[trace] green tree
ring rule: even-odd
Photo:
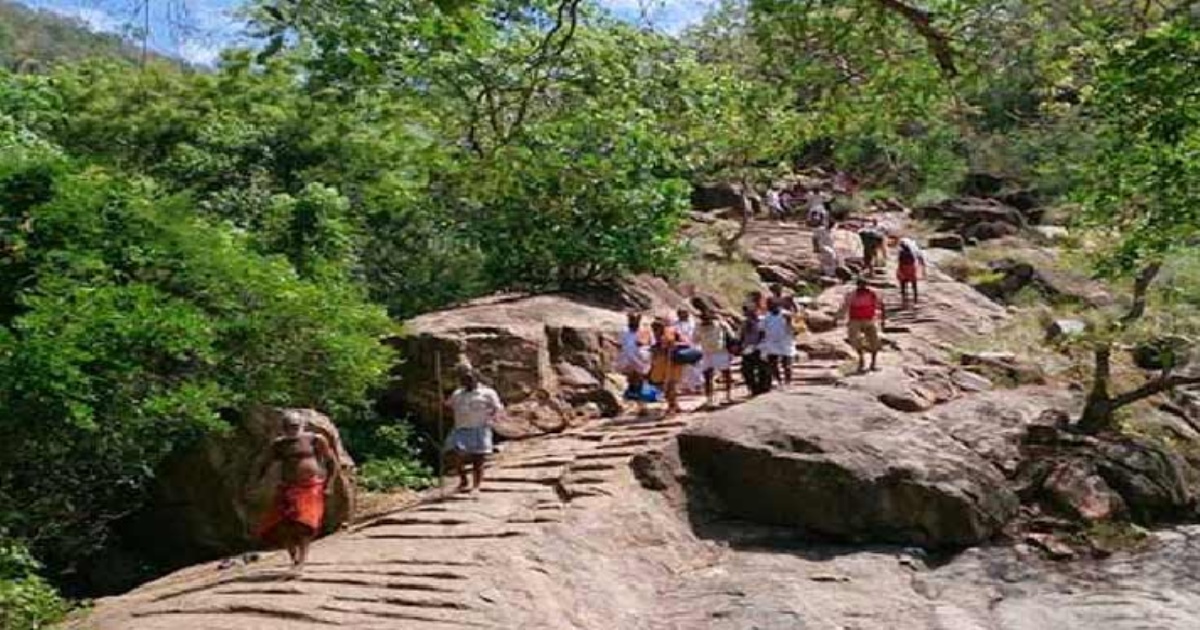
[[[1127,42],[1118,44],[1100,69],[1092,110],[1099,121],[1101,142],[1088,167],[1083,198],[1088,209],[1083,221],[1104,241],[1103,255],[1097,263],[1100,271],[1114,278],[1134,276],[1133,300],[1128,313],[1105,329],[1094,344],[1095,366],[1092,386],[1082,418],[1082,428],[1095,431],[1111,428],[1116,410],[1155,394],[1186,384],[1200,383],[1200,378],[1166,371],[1134,389],[1114,394],[1111,390],[1111,353],[1115,340],[1168,334],[1186,320],[1146,319],[1152,286],[1165,263],[1193,248],[1200,237],[1200,192],[1194,184],[1200,176],[1200,76],[1194,70],[1200,63],[1200,31],[1190,19],[1182,19]]]
[[[0,513],[0,523],[57,570],[68,567],[103,545],[112,522],[140,506],[156,465],[172,451],[209,432],[226,428],[218,413],[260,403],[311,406],[340,416],[361,405],[390,366],[390,354],[378,341],[391,327],[382,310],[367,304],[362,289],[337,277],[303,280],[285,258],[256,253],[247,236],[200,216],[187,198],[168,194],[148,179],[119,177],[97,168],[80,169],[45,144],[9,138],[0,161],[0,223],[20,226],[0,255],[0,304],[7,305],[0,322],[0,435],[8,446],[0,457],[0,504],[11,507]]]

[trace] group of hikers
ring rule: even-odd
[[[716,386],[719,377],[725,405],[733,402],[733,368],[737,357],[744,383],[752,397],[792,384],[798,336],[805,328],[799,301],[775,283],[767,293],[751,291],[741,309],[741,323],[730,323],[702,301],[692,301],[698,316],[698,323],[688,307],[644,324],[642,313],[629,312],[614,367],[627,378],[626,399],[635,402],[639,416],[647,412],[647,403],[665,401],[667,415],[680,413],[679,395],[702,391],[708,408],[716,407]],[[281,465],[281,482],[274,501],[256,533],[265,543],[287,550],[296,569],[303,567],[311,541],[321,532],[326,499],[341,471],[337,450],[322,434],[308,429],[300,416],[284,413],[280,434],[268,447],[253,469],[258,483],[273,462]],[[482,485],[486,459],[493,451],[493,425],[504,415],[504,405],[496,391],[482,383],[477,372],[466,364],[457,366],[458,388],[443,402],[455,421],[442,452],[460,479],[459,491],[474,492]],[[887,254],[887,235],[874,219],[857,229],[863,248],[861,268],[836,317],[847,320],[847,339],[858,354],[858,371],[876,370],[886,312],[883,299],[870,283]],[[813,230],[813,248],[821,257],[823,274],[833,278],[841,268],[832,233],[841,226],[834,224],[822,202],[811,204],[806,221]],[[897,274],[904,308],[918,300],[917,284],[924,271],[924,256],[913,239],[898,239]]]
[[[739,357],[742,378],[751,396],[761,395],[777,386],[790,386],[793,381],[793,364],[797,355],[797,336],[805,327],[796,297],[785,294],[782,285],[771,285],[769,295],[751,291],[741,310],[741,322],[736,327],[725,321],[702,301],[693,302],[701,322],[696,325],[688,308],[656,318],[645,328],[642,313],[629,313],[615,368],[626,376],[629,386],[624,396],[637,405],[638,414],[645,414],[648,402],[665,401],[667,415],[680,412],[679,394],[695,391],[699,382],[709,408],[716,406],[715,384],[719,376],[724,387],[725,403],[732,402],[734,357]],[[847,319],[847,339],[858,355],[858,371],[876,370],[886,312],[883,299],[870,284],[888,258],[888,234],[875,218],[856,225],[849,221],[835,225],[822,197],[814,196],[805,219],[813,232],[812,245],[821,262],[822,276],[831,279],[851,273],[843,265],[834,243],[834,230],[856,229],[862,248],[862,263],[852,291],[848,292],[837,317]],[[896,274],[904,309],[919,300],[918,281],[924,275],[925,257],[914,239],[898,238]]]

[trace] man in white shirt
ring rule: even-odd
[[[785,212],[780,192],[773,187],[766,192],[766,199],[769,213],[773,219],[782,219]]]
[[[473,470],[474,490],[478,490],[482,482],[485,459],[493,450],[492,426],[505,410],[496,390],[479,383],[478,374],[468,365],[459,365],[458,372],[461,386],[445,401],[454,418],[454,427],[447,440],[445,451],[453,454],[454,464],[460,478],[459,492],[471,489],[466,473],[466,464],[471,463]]]
[[[763,344],[764,353],[767,358],[770,371],[776,382],[782,385],[790,385],[793,377],[793,361],[795,354],[795,333],[791,312],[784,310],[782,300],[772,302],[769,313],[763,320],[764,339]]]

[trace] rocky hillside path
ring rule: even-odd
[[[712,545],[697,541],[685,525],[655,502],[663,500],[641,489],[630,464],[635,455],[663,448],[689,425],[702,399],[686,397],[684,414],[673,417],[624,417],[591,422],[551,436],[511,443],[490,463],[484,487],[474,494],[453,493],[454,479],[447,480],[447,488],[427,491],[419,501],[317,542],[302,576],[290,573],[280,552],[258,561],[220,571],[214,563],[192,567],[146,585],[125,596],[102,601],[81,627],[98,630],[261,630],[323,628],[438,628],[466,627],[625,628],[702,627],[688,623],[646,622],[674,605],[677,619],[695,615],[694,602],[664,596],[663,588],[718,562]],[[922,343],[897,342],[896,336],[941,336],[933,327],[948,325],[944,313],[952,311],[957,289],[931,275],[926,306],[893,319],[902,324],[890,337],[894,349],[920,348]],[[845,351],[800,361],[793,391],[845,386],[859,376],[844,377]],[[794,258],[810,255],[808,230],[758,224],[748,236]],[[813,336],[836,348],[845,332],[840,329]],[[838,286],[817,300],[827,306],[838,303],[844,289]],[[869,618],[873,586],[864,583],[859,597]],[[844,598],[856,589],[822,582],[824,589]],[[885,354],[885,365],[896,365],[907,358]],[[702,595],[728,599],[729,593]],[[746,398],[739,383],[737,399]]]

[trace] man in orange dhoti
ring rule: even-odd
[[[340,465],[337,454],[325,437],[317,433],[306,431],[303,420],[285,411],[282,422],[283,435],[275,439],[261,456],[255,470],[257,480],[262,478],[273,462],[281,462],[281,483],[272,506],[258,528],[257,535],[273,548],[286,548],[296,569],[302,568],[312,541],[321,531],[326,496],[340,473]]]

